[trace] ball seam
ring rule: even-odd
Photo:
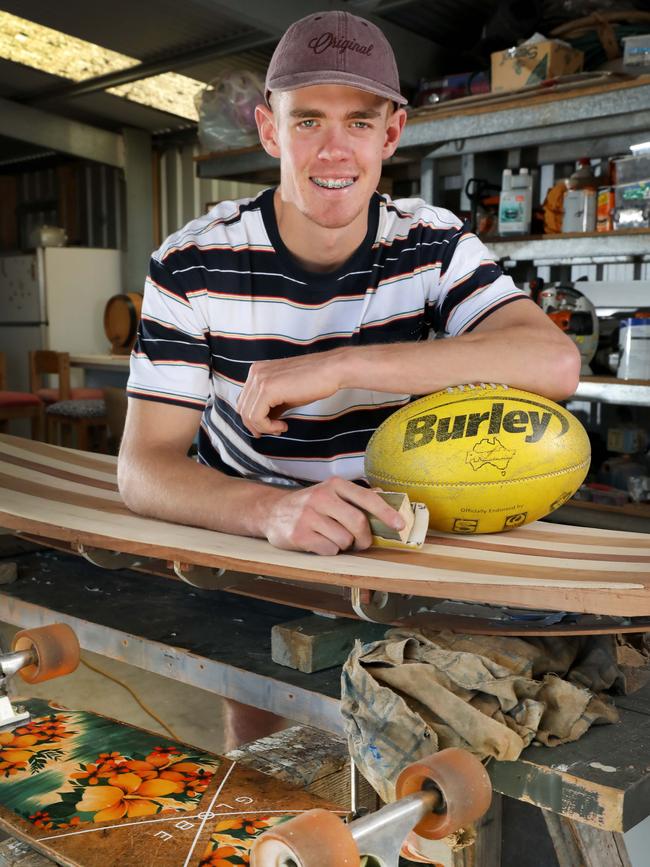
[[[418,487],[438,488],[461,487],[481,487],[499,485],[505,485],[525,483],[538,480],[560,476],[581,469],[591,463],[587,460],[575,465],[560,470],[523,478],[497,480],[445,482],[423,482],[405,479],[368,472],[367,477],[387,482],[393,482],[397,484]]]

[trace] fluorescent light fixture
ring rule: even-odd
[[[139,60],[5,12],[0,11],[0,58],[72,81],[78,82],[138,65]],[[169,72],[115,87],[109,88],[105,91],[133,102],[193,121],[199,120],[193,98],[207,85],[203,82],[175,73]]]
[[[635,155],[641,153],[650,152],[650,141],[640,143],[631,145],[630,144],[629,148],[633,153]]]

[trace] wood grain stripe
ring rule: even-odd
[[[54,520],[56,515],[56,506],[61,504],[74,505],[87,510],[97,512],[95,519],[100,526],[102,522],[102,513],[108,511],[118,514],[132,514],[120,500],[103,499],[63,489],[53,481],[52,485],[23,479],[18,479],[5,473],[0,472],[0,498],[3,492],[2,487],[7,492],[16,492],[26,494],[32,497],[36,497],[48,504],[49,508],[41,508],[40,512],[43,519]],[[5,507],[10,509],[11,504],[9,500]]]
[[[50,478],[70,481],[89,488],[98,488],[109,491],[118,492],[117,482],[111,482],[95,478],[90,478],[81,474],[63,470],[53,467],[49,467],[46,474],[43,471],[43,467],[37,462],[4,454],[0,463],[0,469],[4,464],[8,464],[37,472]]]
[[[457,538],[427,536],[426,550],[438,547],[461,547],[467,550],[475,550],[488,555],[493,552],[506,553],[526,558],[532,556],[541,556],[551,559],[565,560],[569,557],[578,557],[583,560],[615,562],[627,562],[650,563],[650,546],[646,546],[647,553],[619,553],[626,548],[611,548],[600,551],[593,551],[585,544],[573,546],[563,544],[561,549],[536,548],[522,540],[513,538],[513,532],[519,536],[519,530],[500,536],[509,542],[500,542],[496,540],[489,545],[467,537],[463,537],[462,542]]]
[[[441,556],[387,549],[373,549],[358,554],[364,558],[392,562],[398,564],[408,564],[457,572],[470,573],[475,575],[492,574],[497,571],[504,577],[527,577],[549,582],[558,577],[558,567],[552,566],[534,565],[528,562],[516,565],[492,558],[474,561],[459,557]],[[602,570],[605,574],[600,574],[601,570],[590,570],[569,567],[561,570],[562,578],[576,582],[600,580],[609,581],[629,581],[647,574],[647,567],[639,564],[628,564],[628,570],[612,570],[609,564],[604,564]]]
[[[28,456],[39,455],[45,457],[52,457],[60,460],[64,460],[75,467],[106,472],[116,467],[117,459],[113,456],[92,455],[89,453],[73,449],[69,449],[49,444],[0,433],[0,454],[4,453],[1,444],[5,443],[21,450]]]

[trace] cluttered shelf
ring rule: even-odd
[[[603,503],[584,500],[577,498],[572,498],[567,505],[590,511],[611,513],[633,517],[642,518],[650,522],[650,503],[626,503],[618,505],[611,503]]]
[[[548,516],[543,520],[556,523],[587,527],[598,529],[607,529],[646,533],[650,534],[650,503],[625,503],[621,504],[596,502],[573,498],[564,505]]]
[[[506,238],[502,236],[484,240],[486,244],[496,259],[523,261],[556,262],[560,264],[566,260],[587,259],[596,263],[611,261],[620,261],[620,257],[639,257],[644,260],[650,260],[650,228],[633,228],[606,232],[571,232],[556,234],[519,236]]]
[[[436,158],[446,155],[445,147],[450,148],[450,154],[468,153],[597,135],[606,118],[609,134],[639,132],[649,126],[645,120],[650,104],[650,75],[624,76],[616,74],[582,73],[503,93],[488,93],[412,109],[398,149],[390,163],[420,159],[423,153],[435,148]],[[277,162],[258,145],[200,153],[195,158],[198,176],[202,178],[245,178],[252,174],[277,170]]]

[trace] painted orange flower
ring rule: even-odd
[[[81,825],[81,820],[78,816],[74,816],[67,822],[60,822],[57,826],[57,830],[66,829],[75,829]]]
[[[53,827],[53,822],[47,811],[37,811],[36,813],[29,816],[35,826],[48,830]]]
[[[109,785],[98,785],[85,788],[83,796],[76,808],[80,812],[94,813],[93,819],[95,823],[120,819],[125,816],[135,817],[155,814],[165,807],[177,806],[175,802],[170,802],[166,796],[183,792],[183,787],[174,781],[156,779],[144,780],[135,773],[125,773],[109,778]]]
[[[180,750],[175,747],[166,747],[156,746],[146,758],[149,763],[156,767],[165,766],[169,764],[176,757],[174,754],[180,754]]]
[[[200,867],[232,867],[232,861],[226,860],[238,854],[241,858],[241,852],[236,848],[232,846],[222,846],[211,852],[206,852],[203,857],[200,863]]]
[[[86,765],[86,769],[78,772],[74,772],[70,774],[71,778],[80,780],[81,781],[85,781],[90,785],[96,785],[99,781],[99,774],[97,765],[93,764]]]
[[[7,776],[12,776],[20,771],[25,770],[30,759],[37,751],[38,738],[31,734],[19,735],[13,732],[0,732],[0,774]]]
[[[71,736],[71,733],[66,730],[67,716],[60,714],[53,719],[47,718],[40,720],[34,720],[16,730],[16,733],[20,735],[34,735],[40,741],[56,742]]]

